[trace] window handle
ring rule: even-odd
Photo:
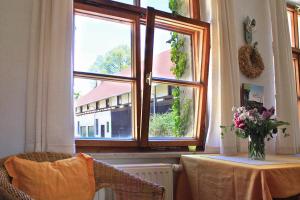
[[[151,72],[147,74],[146,75],[146,84],[147,82],[149,86],[151,86],[152,80],[152,72]]]

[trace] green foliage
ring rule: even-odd
[[[181,95],[182,92],[178,86],[172,89],[173,102],[171,106],[171,112],[166,113],[162,114],[155,114],[150,117],[150,134],[156,136],[174,136],[179,137],[184,136],[187,132],[190,119],[190,109],[191,99],[185,99],[184,95]],[[180,79],[184,74],[186,69],[187,61],[187,54],[185,48],[185,40],[184,36],[175,32],[171,32],[171,38],[166,42],[171,44],[171,60],[174,65],[171,69],[172,74],[174,75],[176,79]],[[184,2],[180,0],[169,0],[169,7],[173,14],[179,15],[180,10]]]
[[[172,107],[172,119],[174,123],[173,131],[175,136],[178,137],[180,137],[182,133],[181,130],[182,130],[181,125],[181,121],[180,104],[180,89],[179,87],[175,87],[172,91],[173,100]]]
[[[249,136],[252,138],[258,138],[262,137],[263,138],[267,138],[267,140],[269,140],[274,137],[271,135],[277,133],[277,128],[278,130],[280,126],[290,125],[288,124],[290,123],[282,121],[278,121],[274,119],[270,119],[262,121],[259,125],[248,119],[246,119],[245,122],[247,125],[245,129],[234,128],[234,125],[232,125],[232,130],[234,130],[236,135],[241,138],[248,138]],[[289,135],[286,132],[286,128],[282,128],[279,130],[281,130],[284,136],[285,137]],[[275,129],[276,131],[276,132],[274,131]]]
[[[189,127],[188,127],[190,123],[188,122],[190,122],[191,110],[191,101],[193,100],[189,99],[185,99],[182,104],[181,110],[182,108],[181,117],[181,122],[180,126],[181,130],[181,135],[186,135],[187,133],[187,131]]]
[[[178,1],[176,0],[169,0],[169,8],[172,12],[173,14],[177,14],[178,8]]]
[[[179,15],[179,13],[182,7],[184,2],[180,0],[169,0],[169,8],[172,12],[173,14],[178,15]]]
[[[187,100],[183,103],[181,115],[180,110],[165,113],[159,114],[160,113],[150,115],[149,131],[150,135],[156,137],[171,137],[173,136],[178,137],[183,136],[186,132],[188,127],[190,116],[190,101],[192,100]],[[176,112],[179,112],[177,116]],[[177,117],[180,116],[182,117]]]
[[[75,92],[74,90],[74,94],[73,94],[76,101],[81,95],[80,94],[80,92]]]
[[[130,47],[126,45],[120,45],[107,52],[104,56],[100,55],[96,58],[96,60],[93,65],[89,68],[90,71],[95,73],[114,74],[119,72],[131,66],[131,54]]]
[[[175,65],[175,66],[171,68],[171,72],[175,75],[176,79],[180,79],[184,73],[186,68],[187,62],[187,53],[186,53],[184,48],[185,40],[184,36],[179,34],[175,32],[171,32],[171,39],[168,41],[167,42],[171,44],[171,60]]]
[[[186,134],[190,118],[190,108],[191,100],[187,100],[181,94],[180,88],[177,85],[172,91],[173,101],[171,109],[172,111],[172,119],[174,123],[173,132],[176,137],[180,137]],[[174,75],[176,79],[180,79],[184,74],[186,69],[187,63],[187,54],[185,48],[185,40],[184,36],[175,32],[171,32],[171,39],[166,43],[170,43],[171,47],[171,60],[174,65],[171,69],[172,74]],[[183,5],[183,1],[179,0],[169,0],[169,7],[173,14],[179,15],[180,10]]]
[[[259,125],[255,123],[250,120],[246,119],[245,122],[247,125],[245,129],[236,128],[233,124],[229,126],[220,126],[221,130],[222,129],[221,135],[223,138],[225,134],[230,131],[234,131],[235,135],[239,137],[244,139],[249,138],[249,136],[252,138],[267,138],[269,141],[272,137],[273,139],[273,134],[276,134],[278,129],[280,129],[284,137],[290,136],[288,135],[290,134],[286,133],[286,128],[278,128],[281,126],[285,126],[290,124],[287,122],[282,121],[278,121],[275,119],[271,119],[265,120],[261,123]]]
[[[191,100],[186,100],[181,94],[180,88],[177,85],[172,91],[173,100],[172,107],[172,113],[174,124],[173,131],[175,136],[178,137],[185,135],[188,128],[188,125],[190,117],[189,115],[190,113],[190,106]],[[183,75],[185,73],[187,62],[187,54],[184,48],[185,43],[185,39],[184,36],[179,34],[175,32],[171,32],[171,39],[167,42],[171,44],[171,60],[174,65],[171,69],[172,74],[174,75],[176,79],[180,79]]]
[[[150,135],[156,137],[169,136],[173,136],[172,130],[174,129],[174,124],[172,119],[173,117],[171,112],[167,112],[169,113],[158,114],[154,114],[150,116],[149,131]]]
[[[173,101],[171,109],[173,124],[174,122],[173,131],[173,132],[176,137],[180,137],[186,134],[187,133],[190,117],[190,108],[191,100],[189,99],[181,99],[181,92],[179,87],[175,87],[172,91]]]

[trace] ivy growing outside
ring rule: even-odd
[[[155,114],[151,115],[150,120],[150,125],[149,129],[152,136],[170,136],[181,137],[186,135],[189,128],[190,121],[191,117],[191,104],[192,100],[187,98],[182,94],[183,90],[179,86],[175,86],[172,90],[173,101],[171,107],[171,111],[166,113],[159,114]],[[187,64],[187,53],[185,49],[185,36],[176,32],[170,32],[171,39],[166,43],[169,43],[171,47],[171,60],[174,65],[171,69],[172,73],[178,81],[186,73]],[[183,5],[183,1],[179,0],[169,0],[169,7],[173,14],[180,15],[181,9]]]

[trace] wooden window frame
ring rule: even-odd
[[[76,139],[75,143],[77,151],[85,151],[86,147],[96,149],[101,147],[105,148],[110,147],[138,147],[139,135],[138,133],[140,132],[139,127],[140,120],[139,116],[140,110],[140,93],[135,91],[140,91],[140,70],[139,51],[140,47],[139,34],[140,29],[139,24],[140,13],[135,11],[131,12],[130,10],[120,7],[116,7],[115,3],[120,4],[116,2],[110,3],[106,1],[85,1],[79,0],[74,2],[74,13],[84,15],[91,16],[97,18],[105,18],[124,21],[131,23],[133,32],[137,37],[132,37],[132,46],[131,46],[133,58],[132,63],[133,63],[132,72],[132,76],[130,77],[117,76],[113,75],[99,74],[84,72],[74,71],[74,77],[79,78],[93,79],[97,80],[102,79],[100,80],[114,81],[122,83],[132,83],[132,99],[133,103],[132,110],[133,117],[132,128],[133,138],[126,140],[127,139],[117,140],[113,139],[111,140],[101,139],[97,140],[91,139]]]
[[[134,5],[130,5],[118,2],[99,0],[74,0],[74,13],[79,14],[97,17],[103,17],[115,19],[126,20],[131,23],[133,27],[132,40],[132,61],[133,65],[131,77],[121,77],[113,75],[108,75],[74,71],[74,77],[79,78],[109,80],[107,81],[132,82],[132,97],[133,126],[132,130],[133,134],[133,139],[127,140],[103,139],[105,140],[85,139],[75,139],[76,151],[86,152],[125,151],[132,151],[151,150],[156,147],[176,147],[192,145],[196,145],[204,148],[206,102],[207,88],[209,55],[210,47],[209,48],[210,24],[200,21],[199,4],[198,0],[190,0],[190,6],[191,18],[176,16],[170,13],[156,10],[152,8],[147,9],[139,7],[140,1],[136,0]],[[185,32],[193,29],[198,30],[200,26],[203,30],[202,39],[203,44],[201,66],[201,75],[199,83],[186,84],[184,81],[173,80],[172,83],[180,85],[187,85],[199,88],[199,98],[198,107],[199,111],[197,112],[198,116],[197,131],[195,139],[184,139],[165,141],[149,141],[148,136],[148,132],[142,131],[140,127],[145,127],[143,115],[140,114],[143,108],[143,114],[146,108],[144,104],[150,101],[150,95],[147,100],[142,102],[141,93],[136,91],[141,91],[141,64],[140,33],[140,25],[146,25],[146,44],[153,41],[153,33],[149,40],[148,36],[151,35],[150,25],[148,20],[155,19],[149,16],[151,13],[159,19],[170,19],[164,23],[159,23],[162,28],[175,27],[174,22],[181,22],[179,31]],[[198,52],[198,48],[193,44],[193,57],[195,63],[199,63]],[[152,64],[149,59],[145,59],[145,69]],[[149,48],[145,48],[145,55],[150,56]],[[164,82],[161,78],[154,81]],[[196,45],[196,42],[191,43]]]
[[[148,80],[152,73],[153,61],[154,37],[154,28],[162,28],[167,30],[176,31],[190,35],[192,41],[193,63],[196,75],[200,73],[201,77],[194,77],[196,81],[186,81],[154,77],[150,77],[151,81],[155,81],[157,83],[166,83],[179,86],[185,86],[195,88],[197,89],[196,100],[200,101],[196,103],[196,113],[199,115],[195,117],[199,123],[196,123],[195,133],[194,138],[189,139],[187,138],[181,138],[177,140],[168,140],[163,138],[158,140],[149,140],[149,123],[150,115],[142,115],[141,144],[141,146],[147,147],[176,146],[185,146],[192,145],[203,146],[204,133],[205,123],[204,125],[206,109],[206,98],[208,71],[206,63],[207,64],[209,57],[209,25],[198,20],[177,19],[177,17],[166,15],[166,13],[149,7],[147,11],[146,32],[145,56],[144,67],[145,65],[144,80]],[[143,93],[143,98],[142,113],[150,113],[151,83],[147,84],[144,84]],[[201,51],[203,56],[201,65],[199,62],[199,45],[200,39],[203,43],[203,48]],[[201,39],[199,33],[199,31],[204,31]],[[201,69],[201,72],[198,70]]]

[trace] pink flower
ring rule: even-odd
[[[239,114],[238,113],[234,113],[234,117],[235,119],[239,117]]]
[[[235,126],[236,128],[240,128],[241,123],[242,124],[246,125],[244,124],[244,120],[241,120],[237,118],[237,119],[234,120]]]
[[[243,129],[244,129],[246,125],[244,123],[240,123],[238,127],[238,128]]]

